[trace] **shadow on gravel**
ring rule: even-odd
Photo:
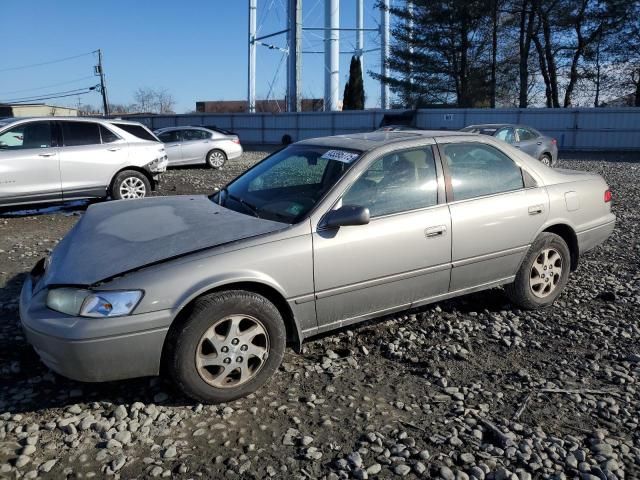
[[[67,215],[75,215],[84,212],[92,203],[97,203],[102,200],[81,200],[79,201],[73,201],[56,204],[47,204],[46,206],[28,205],[12,208],[0,208],[0,218],[12,218],[30,216],[35,216],[59,213]]]
[[[65,378],[50,371],[41,361],[36,353],[26,341],[19,324],[17,305],[12,308],[0,310],[0,370],[0,410],[7,410],[16,413],[35,412],[53,408],[63,408],[77,403],[100,402],[131,404],[135,402],[154,403],[166,406],[195,406],[194,402],[176,392],[170,383],[159,377],[144,378],[103,383],[82,383]],[[454,309],[461,311],[498,311],[505,308],[506,298],[501,290],[496,289],[480,294],[474,294],[456,299],[429,305],[390,316],[382,317],[360,324],[347,327],[341,330],[360,331],[400,315],[418,314],[440,306],[444,314]],[[17,275],[8,282],[7,289],[13,298],[17,298],[25,275]],[[339,358],[346,358],[351,355],[348,349],[335,348]],[[308,360],[323,355],[318,352],[307,349]],[[340,333],[335,331],[313,338],[316,340]],[[420,366],[412,365],[413,369],[420,371]]]

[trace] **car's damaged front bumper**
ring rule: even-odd
[[[109,318],[90,318],[68,315],[54,311],[46,307],[47,288],[38,290],[33,288],[38,280],[31,273],[24,283],[20,298],[20,318],[27,340],[34,348],[43,362],[54,371],[66,377],[76,380],[90,382],[108,381],[159,374],[163,346],[172,317],[171,311],[167,310]]]

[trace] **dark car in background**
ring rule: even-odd
[[[495,137],[523,151],[548,166],[552,167],[557,163],[558,153],[557,142],[555,138],[546,136],[530,126],[511,124],[481,124],[479,125],[472,125],[464,128],[460,131],[466,132],[477,133]]]

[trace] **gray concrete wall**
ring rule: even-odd
[[[548,135],[556,138],[560,149],[569,150],[640,150],[640,108],[604,108],[554,109],[539,108],[523,109],[428,109],[418,110],[416,114],[416,126],[429,129],[457,130],[471,124],[488,123],[519,123],[531,126]],[[366,111],[328,112],[229,114],[194,114],[140,117],[130,118],[141,122],[154,129],[170,126],[185,125],[213,125],[236,132],[244,144],[279,144],[286,133],[295,141],[314,137],[372,131],[378,127],[385,113],[397,113],[401,111],[367,110]]]

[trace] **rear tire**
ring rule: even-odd
[[[147,196],[151,190],[151,185],[149,180],[143,173],[133,170],[126,170],[117,174],[112,183],[110,192],[111,198],[116,200],[127,199],[134,199],[143,198]]]
[[[540,162],[549,167],[552,167],[552,159],[550,155],[545,153],[539,158]]]
[[[255,293],[241,290],[228,290],[197,298],[187,320],[173,327],[169,334],[167,349],[167,371],[180,390],[193,399],[205,403],[215,403],[228,402],[247,395],[257,390],[271,377],[281,364],[286,343],[286,332],[283,320],[277,308],[264,297]]]
[[[212,150],[207,154],[206,161],[208,166],[213,169],[221,169],[225,164],[227,160],[227,156],[223,151],[219,150]]]
[[[552,233],[544,232],[539,236],[531,247],[524,259],[513,283],[505,286],[505,291],[512,303],[524,309],[531,310],[546,308],[552,304],[560,294],[567,283],[570,270],[571,257],[569,249],[565,241],[559,236]]]

